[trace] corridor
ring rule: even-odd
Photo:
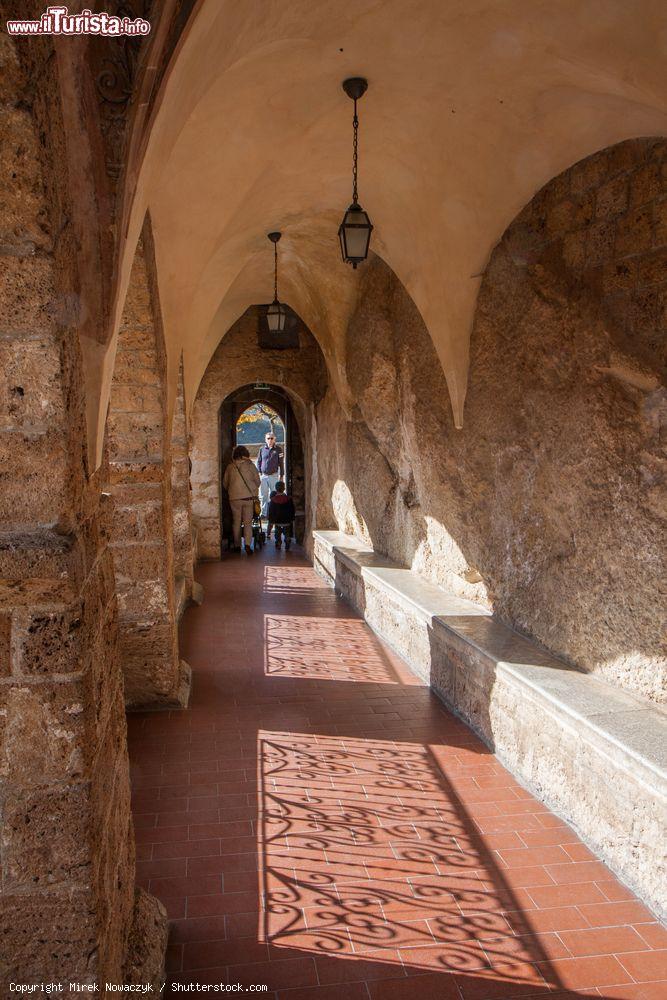
[[[664,998],[666,986],[655,981],[664,969],[665,933],[646,908],[591,855],[569,828],[514,781],[470,730],[448,712],[346,604],[327,588],[299,552],[276,553],[272,546],[259,557],[203,564],[196,573],[205,590],[204,605],[186,610],[181,629],[181,654],[194,670],[191,704],[186,712],[133,714],[128,720],[139,881],[167,905],[171,924],[167,963],[168,985],[222,983],[264,986],[280,1000],[397,1000],[402,997],[466,1000],[584,993],[611,998]]]

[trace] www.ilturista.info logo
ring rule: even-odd
[[[151,29],[150,23],[142,18],[132,19],[126,16],[119,16],[103,12],[94,13],[87,9],[71,15],[67,6],[49,6],[38,20],[7,20],[7,30],[10,35],[78,35],[135,36],[148,35]]]

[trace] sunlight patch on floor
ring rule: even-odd
[[[258,739],[259,799],[258,848],[262,890],[266,895],[262,939],[272,945],[334,957],[404,964],[417,968],[546,985],[530,963],[543,958],[523,943],[500,910],[507,908],[508,889],[498,865],[476,835],[471,820],[461,808],[427,746],[413,743],[261,732]]]
[[[267,614],[264,618],[265,650],[265,671],[267,675],[279,675],[292,678],[389,684],[399,684],[396,674],[377,641],[363,621],[353,619]]]

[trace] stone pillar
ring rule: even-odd
[[[171,489],[173,524],[174,564],[174,580],[177,615],[178,620],[192,595],[194,579],[194,551],[190,485],[190,464],[184,394],[183,364],[181,359],[171,434]]]
[[[0,144],[4,177],[14,181],[3,185],[0,212],[0,772],[1,829],[0,995],[9,996],[9,981],[35,984],[55,980],[94,984],[109,980],[121,983],[134,912],[134,855],[122,682],[117,653],[117,626],[112,564],[100,510],[98,481],[87,478],[83,386],[75,312],[71,307],[76,251],[70,228],[58,225],[58,209],[46,195],[45,182],[66,201],[67,177],[49,146],[48,128],[57,131],[58,83],[54,61],[45,58],[41,76],[27,96],[13,45],[4,34],[0,38]],[[29,104],[38,89],[56,97],[49,127],[39,118],[45,150],[43,174],[37,126]]]
[[[189,687],[189,669],[179,661],[176,625],[170,449],[166,434],[166,368],[149,225],[147,221],[136,252],[119,333],[107,426],[107,442],[109,461],[109,486],[114,508],[111,541],[119,606],[121,659],[125,680],[126,706],[185,706]]]

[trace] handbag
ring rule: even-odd
[[[261,502],[258,497],[253,497],[253,516],[258,519],[261,515]],[[236,467],[246,487],[249,491],[249,495],[252,496],[252,491],[251,491],[239,466],[237,465]]]

